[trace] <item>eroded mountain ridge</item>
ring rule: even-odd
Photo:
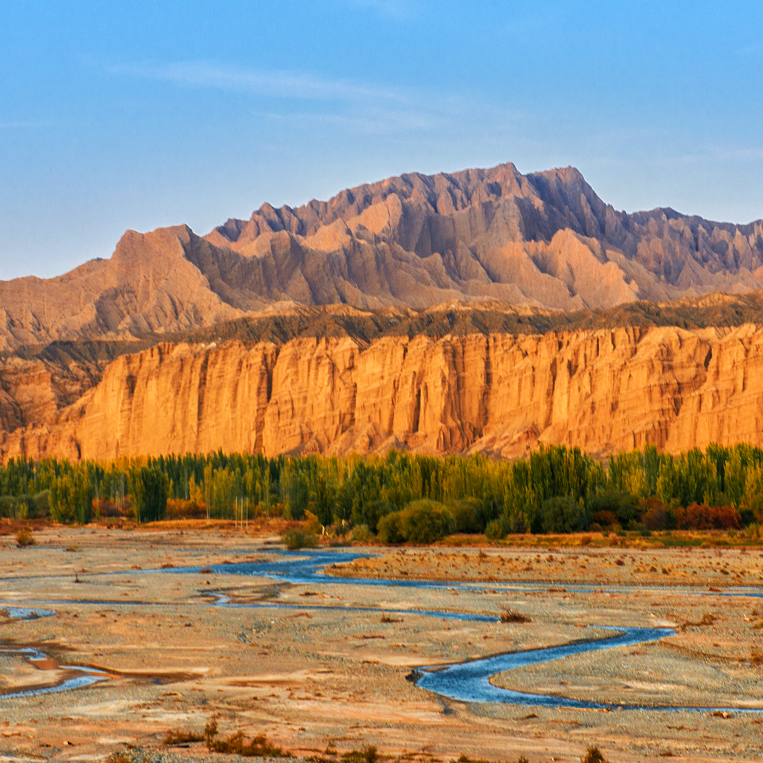
[[[346,304],[366,310],[388,306],[428,307],[448,301],[498,300],[515,304],[561,310],[610,307],[639,300],[663,301],[716,292],[739,293],[763,288],[763,221],[742,225],[711,222],[667,209],[631,214],[616,211],[600,199],[578,171],[570,168],[524,175],[509,163],[491,169],[430,176],[412,174],[347,190],[327,202],[314,201],[300,208],[262,206],[248,221],[231,220],[202,238],[185,226],[161,229],[145,234],[126,232],[109,260],[93,260],[60,277],[45,280],[31,277],[0,283],[0,350],[64,340],[175,332],[233,320],[284,302],[306,305]]]
[[[763,303],[763,222],[742,226],[710,222],[664,209],[629,215],[604,204],[576,170],[570,168],[523,176],[511,165],[446,175],[407,175],[343,192],[331,200],[295,208],[262,206],[249,221],[231,220],[202,239],[185,226],[124,235],[111,259],[92,261],[57,279],[26,278],[0,284],[2,358],[0,380],[0,456],[95,458],[219,449],[278,452],[374,452],[396,447],[435,452],[482,452],[511,457],[544,442],[563,442],[601,453],[651,443],[674,451],[712,442],[763,441],[763,388],[758,388]]]

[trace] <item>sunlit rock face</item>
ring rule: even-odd
[[[391,447],[430,453],[484,453],[516,458],[541,443],[560,443],[602,453],[652,444],[672,452],[741,440],[763,445],[763,330],[750,326],[724,329],[628,328],[550,332],[543,335],[475,334],[439,337],[383,337],[365,345],[352,337],[294,339],[284,343],[227,341],[219,345],[161,343],[139,353],[123,355],[110,364],[100,382],[56,416],[2,435],[2,457],[24,454],[30,457],[106,458],[190,452],[241,451],[279,454],[382,452]]]
[[[664,209],[626,215],[605,204],[573,167],[526,175],[507,163],[491,169],[427,176],[414,173],[343,191],[329,201],[276,209],[266,203],[247,220],[230,220],[203,238],[184,226],[124,234],[110,260],[95,260],[54,279],[25,278],[0,283],[0,456],[92,458],[218,450],[276,453],[374,453],[394,447],[432,453],[484,453],[513,458],[542,443],[565,443],[599,454],[649,444],[674,452],[714,442],[761,441],[760,327],[763,322],[763,247],[763,222],[738,225],[711,222]]]

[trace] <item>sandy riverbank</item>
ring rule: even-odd
[[[717,595],[729,586],[755,586],[763,572],[760,550],[620,548],[366,549],[377,556],[340,566],[330,573],[366,577],[484,581],[484,589],[472,591],[340,584],[302,585],[204,571],[219,563],[265,559],[274,539],[222,531],[88,529],[49,528],[37,534],[37,545],[19,550],[11,537],[0,538],[0,605],[31,604],[56,610],[57,616],[27,621],[1,619],[0,636],[4,643],[38,645],[64,673],[68,664],[96,667],[110,673],[108,681],[74,691],[0,700],[0,754],[72,760],[101,759],[132,744],[158,750],[168,729],[200,730],[216,715],[222,732],[264,733],[283,748],[305,756],[377,746],[381,752],[450,760],[462,754],[495,760],[578,761],[588,744],[597,744],[612,761],[644,761],[672,752],[677,760],[763,760],[763,715],[641,711],[600,712],[466,704],[440,699],[405,680],[411,668],[560,643],[603,633],[588,626],[673,626],[678,634],[657,643],[549,663],[496,676],[496,685],[570,697],[639,704],[763,705],[758,654],[763,653],[763,599]],[[59,680],[51,663],[46,671],[17,656],[0,657],[0,690],[6,693]],[[497,615],[505,606],[528,615],[530,623],[462,622],[400,612],[421,609]],[[295,605],[291,608],[218,608],[216,593],[240,603]],[[537,590],[501,591],[505,582],[541,583]],[[172,568],[193,565],[203,570],[194,574],[171,574]],[[603,588],[636,584],[640,591],[606,592]],[[200,744],[178,754],[208,754]],[[710,596],[689,595],[681,586],[706,591]],[[596,590],[575,590],[588,583]]]

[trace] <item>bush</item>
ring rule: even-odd
[[[648,529],[652,530],[675,529],[676,525],[675,513],[670,507],[657,498],[650,498],[642,501],[640,505],[641,517],[641,521]]]
[[[557,496],[545,500],[541,506],[541,526],[544,533],[569,533],[584,530],[585,514],[583,507],[570,496]]]
[[[167,732],[163,740],[163,745],[167,746],[184,745],[195,742],[205,741],[205,737],[204,734],[193,732],[186,732],[178,730],[172,730]]]
[[[427,499],[411,502],[401,513],[401,529],[407,542],[426,544],[440,540],[455,531],[455,522],[451,514],[444,505]]]
[[[36,494],[24,494],[15,496],[7,495],[0,496],[0,518],[4,517],[11,519],[34,519],[47,517],[50,511],[50,501],[49,503],[50,492],[46,490]]]
[[[475,534],[482,533],[485,528],[482,516],[482,502],[475,498],[464,498],[447,505],[455,521],[455,532],[465,534]]]
[[[245,757],[290,757],[289,753],[271,743],[265,735],[257,735],[250,742],[246,742],[242,731],[238,731],[226,739],[219,738],[217,721],[213,719],[206,726],[204,732],[204,739],[209,750],[214,752],[239,755]]]
[[[179,499],[168,499],[166,506],[166,519],[198,519],[206,517],[206,506],[195,501]]]
[[[601,752],[596,746],[588,746],[586,753],[581,759],[581,763],[608,763]]]
[[[298,528],[294,528],[285,531],[281,536],[281,540],[288,549],[295,550],[305,548],[314,548],[318,546],[318,537],[313,533],[304,531]]]
[[[379,521],[387,515],[396,511],[396,507],[388,501],[382,500],[376,500],[353,507],[352,516],[352,521],[355,526],[365,525],[373,533],[377,532]]]
[[[594,523],[598,524],[600,527],[605,526],[612,526],[618,523],[616,515],[610,511],[607,510],[603,511],[598,511],[593,514],[592,518]]]
[[[402,512],[394,512],[387,515],[381,519],[378,525],[377,534],[378,539],[383,543],[388,545],[392,545],[404,542],[405,538],[403,534],[401,520]]]
[[[494,520],[489,522],[485,530],[485,535],[488,540],[502,540],[507,534],[502,520]]]
[[[589,512],[594,516],[605,512],[613,514],[617,523],[627,529],[631,522],[639,519],[639,502],[637,498],[629,493],[613,490],[607,490],[598,493],[589,499],[587,507]],[[597,518],[599,524],[614,524],[614,522],[604,522]]]
[[[373,535],[367,525],[360,525],[353,528],[350,534],[350,540],[354,542],[359,542],[364,543],[369,541],[372,539]]]
[[[17,547],[23,548],[36,544],[31,530],[27,527],[23,527],[18,530],[15,535]]]
[[[524,614],[511,609],[505,606],[501,611],[499,616],[501,623],[518,623],[523,624],[531,622],[531,618]]]
[[[720,507],[694,503],[684,509],[679,507],[675,512],[676,521],[679,528],[684,529],[700,529],[704,530],[715,529],[739,529],[741,525],[741,519],[739,513],[733,507],[725,506]]]
[[[455,521],[452,515],[444,505],[434,501],[424,499],[412,502],[401,511],[389,514],[380,521],[378,531],[378,537],[385,544],[408,542],[422,544],[433,543],[455,532]]]

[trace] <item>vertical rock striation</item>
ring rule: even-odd
[[[736,328],[685,330],[673,327],[586,330],[539,335],[475,334],[437,338],[386,336],[366,344],[351,337],[293,339],[279,347],[272,342],[207,344],[163,343],[141,352],[116,358],[100,383],[58,414],[0,436],[0,452],[4,459],[17,455],[98,459],[214,450],[277,453],[371,453],[394,447],[432,453],[482,453],[513,458],[542,443],[559,443],[601,453],[653,444],[670,452],[741,440],[763,445],[763,329],[748,325]]]

